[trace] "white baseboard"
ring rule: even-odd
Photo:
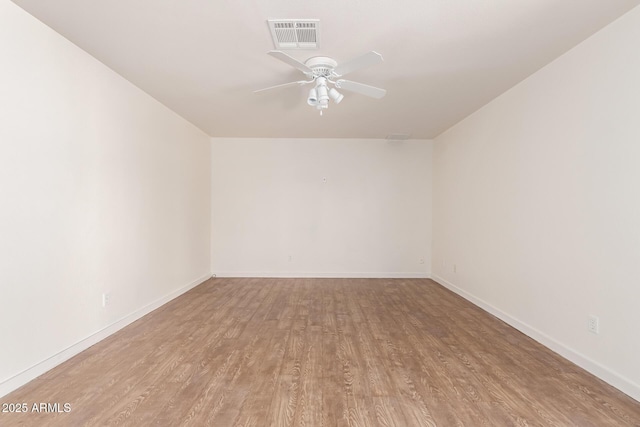
[[[503,321],[528,336],[604,381],[636,400],[640,402],[640,386],[617,373],[598,363],[536,329],[504,312],[481,299],[461,289],[439,276],[433,275],[432,280],[438,283]]]
[[[55,367],[79,353],[102,340],[149,313],[211,278],[211,274],[207,274],[172,292],[135,311],[117,321],[98,331],[54,355],[44,360],[16,375],[0,383],[0,397],[4,396]]]
[[[344,278],[430,278],[430,273],[424,272],[306,272],[302,271],[286,272],[287,271],[277,272],[235,271],[215,271],[212,276],[216,277],[239,278],[243,277],[252,278]]]

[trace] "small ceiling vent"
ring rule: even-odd
[[[410,138],[410,134],[402,133],[394,133],[396,134],[391,134],[387,135],[385,139],[391,141],[402,141],[407,140]]]
[[[274,19],[268,21],[274,43],[275,49],[319,49],[319,19]]]

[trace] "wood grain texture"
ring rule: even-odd
[[[54,403],[71,405],[71,412],[0,413],[0,425],[49,426],[363,426],[640,426],[640,404],[429,279],[215,279],[208,281],[1,399],[2,403]]]

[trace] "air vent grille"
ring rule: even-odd
[[[400,141],[407,140],[410,138],[410,134],[404,133],[396,133],[392,134],[388,134],[385,139],[389,140],[390,141]]]
[[[277,20],[268,20],[275,48],[278,49],[319,49],[319,20],[315,19],[279,19]]]

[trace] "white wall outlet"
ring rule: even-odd
[[[599,319],[597,316],[589,315],[588,318],[587,325],[588,331],[595,334],[599,334]]]
[[[327,183],[327,178],[325,177],[323,177],[322,180],[323,183]]]
[[[419,258],[419,264],[424,264],[425,262],[424,258]]]
[[[102,294],[102,307],[104,308],[110,305],[111,300],[110,302],[111,297],[110,293],[107,292]]]

